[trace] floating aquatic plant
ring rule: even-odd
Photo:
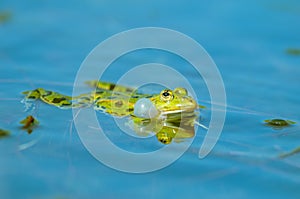
[[[271,127],[275,129],[280,129],[286,127],[287,127],[296,123],[296,122],[290,120],[278,119],[267,119],[269,120],[264,120],[264,121],[266,125]]]
[[[281,158],[285,158],[296,154],[300,153],[300,147],[298,147],[293,150],[289,152],[281,154],[281,155],[278,156]]]
[[[22,129],[23,129],[27,130],[28,134],[31,134],[33,130],[39,123],[37,119],[35,119],[32,115],[28,115],[30,116],[27,116],[24,120],[20,121],[20,124],[23,124]]]
[[[300,56],[300,49],[294,48],[290,48],[286,50],[286,53],[290,55],[299,56]]]
[[[0,138],[2,138],[6,137],[10,135],[10,132],[6,130],[2,129],[0,129]]]

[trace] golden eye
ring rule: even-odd
[[[175,94],[178,95],[183,96],[187,96],[188,95],[188,91],[184,88],[178,87],[180,88],[175,88],[174,91]]]
[[[167,89],[163,90],[160,94],[160,98],[161,100],[167,102],[165,101],[169,101],[172,100],[174,96],[173,95],[172,91]]]

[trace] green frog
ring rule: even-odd
[[[131,118],[134,123],[135,129],[142,127],[145,121],[155,121],[157,125],[154,126],[142,133],[147,133],[150,131],[156,132],[157,139],[164,144],[170,144],[174,137],[183,138],[190,138],[194,136],[194,121],[199,117],[195,112],[200,107],[192,97],[188,95],[188,91],[184,88],[164,89],[158,94],[147,94],[139,93],[136,89],[107,82],[98,81],[94,81],[86,81],[87,84],[95,88],[92,92],[73,97],[65,95],[52,91],[41,88],[23,92],[25,96],[25,103],[29,103],[36,100],[40,100],[48,104],[64,109],[73,108],[92,107],[95,109],[114,116],[120,117],[131,116]],[[180,125],[184,120],[184,126]]]

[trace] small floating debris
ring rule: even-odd
[[[198,105],[199,109],[206,109],[206,106],[200,105],[201,104]]]
[[[290,120],[278,119],[271,119],[269,120],[264,120],[264,121],[266,125],[271,127],[275,129],[280,129],[286,127],[287,127],[296,123],[296,122]]]
[[[0,24],[8,21],[11,17],[11,13],[7,11],[3,11],[1,12],[0,10]]]
[[[6,137],[8,137],[10,134],[10,132],[6,130],[0,129],[0,139]]]
[[[290,55],[299,56],[300,56],[300,48],[298,49],[294,48],[290,48],[286,50],[286,53]]]
[[[298,147],[293,150],[289,152],[281,154],[282,155],[279,155],[280,158],[284,158],[294,155],[298,153],[300,153],[300,147]]]
[[[31,134],[33,130],[39,123],[37,119],[35,119],[32,115],[28,115],[30,116],[27,116],[24,120],[20,121],[20,124],[23,124],[22,129],[23,129],[27,130],[28,134]]]

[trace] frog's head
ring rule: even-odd
[[[134,106],[134,115],[138,117],[145,118],[153,118],[159,115],[165,115],[186,112],[192,112],[199,107],[193,98],[189,96],[187,90],[183,88],[175,88],[173,91],[169,89],[163,89],[159,95],[155,95],[149,98],[142,98],[137,101]]]
[[[166,89],[162,90],[160,94],[155,96],[150,99],[158,111],[162,114],[169,114],[185,112],[193,112],[196,108],[197,110],[197,104],[194,99],[190,96],[188,96],[188,91],[184,88],[175,88],[173,91],[169,89]]]

